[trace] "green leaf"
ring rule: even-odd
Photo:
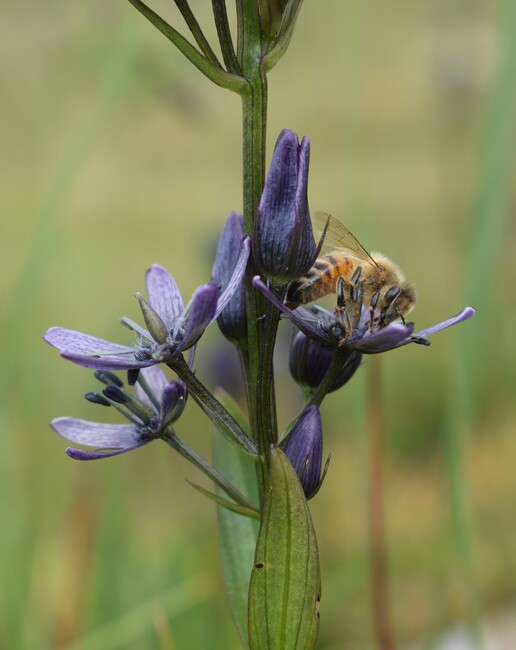
[[[219,495],[211,492],[203,487],[187,479],[187,482],[195,489],[199,492],[219,505],[231,511],[241,515],[255,519],[259,519],[259,513],[258,509],[242,506]]]
[[[257,543],[254,566],[251,577],[249,600],[249,630],[251,650],[308,650],[314,647],[317,636],[319,621],[318,605],[320,598],[320,571],[316,537],[308,507],[299,479],[284,453],[279,449],[273,449],[271,453],[270,473],[264,497],[262,520]]]
[[[244,647],[248,647],[248,602],[249,578],[253,564],[258,528],[257,521],[232,512],[221,506],[217,508],[220,551],[225,587],[233,619]],[[217,469],[253,503],[258,503],[256,470],[257,464],[248,456],[240,452],[232,445],[228,444],[221,436],[214,432],[212,438],[213,462]],[[245,431],[246,425],[242,415],[230,397],[219,391],[217,395],[219,400]],[[217,492],[221,495],[221,490],[217,487]]]
[[[129,2],[161,32],[165,37],[169,39],[186,58],[209,79],[216,84],[240,94],[248,91],[248,85],[246,80],[240,76],[228,73],[212,60],[208,58],[196,48],[173,27],[157,14],[141,0],[129,0]]]

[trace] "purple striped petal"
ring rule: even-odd
[[[142,361],[136,360],[133,347],[119,344],[102,339],[80,332],[60,327],[52,327],[44,334],[44,340],[60,351],[63,357],[85,367],[96,369],[117,370],[149,366],[154,364],[155,360],[148,360]]]
[[[253,277],[252,284],[256,288],[273,304],[281,311],[285,314],[288,319],[302,332],[307,336],[327,344],[331,344],[329,337],[319,328],[311,324],[311,322],[301,316],[301,314],[307,313],[305,309],[299,308],[295,310],[291,310],[280,301],[268,288],[257,275]]]
[[[62,437],[74,443],[95,447],[108,448],[120,448],[131,447],[141,441],[141,434],[137,431],[135,426],[130,424],[119,425],[115,424],[100,423],[69,417],[59,417],[51,421],[51,427]]]
[[[81,366],[97,370],[126,370],[149,367],[159,362],[155,360],[147,360],[141,361],[136,359],[134,355],[134,351],[128,347],[127,356],[115,356],[107,355],[100,357],[63,352],[61,354],[62,357],[73,362]]]
[[[60,327],[52,327],[44,334],[44,340],[48,343],[62,352],[84,355],[116,354],[132,352],[132,348],[127,346],[115,343],[76,331]]]
[[[75,460],[85,461],[96,460],[116,456],[133,450],[152,442],[153,439],[146,439],[135,445],[121,449],[103,452],[82,450],[77,448],[69,447],[66,450],[66,454],[71,458]]]
[[[152,392],[156,397],[159,402],[164,388],[167,385],[168,381],[164,373],[158,365],[156,365],[142,369],[141,371]],[[136,390],[138,398],[154,411],[156,411],[156,407],[142,388],[138,382],[136,384]]]
[[[351,340],[347,345],[350,348],[366,354],[372,354],[384,352],[395,348],[410,341],[410,337],[414,327],[410,325],[404,325],[397,323],[392,323],[386,327],[371,334],[366,335],[355,342]]]
[[[467,307],[458,314],[452,317],[433,326],[420,331],[414,334],[414,336],[421,337],[426,337],[451,326],[457,324],[466,320],[472,317],[477,311],[472,307]]]
[[[215,283],[210,283],[199,287],[195,292],[186,308],[180,320],[176,324],[172,338],[174,342],[177,342],[177,346],[174,351],[178,353],[189,348],[196,343],[208,325],[214,320],[216,312],[219,295],[219,290]]]
[[[223,311],[240,285],[244,274],[250,252],[250,238],[248,237],[243,239],[240,249],[240,253],[231,278],[227,286],[218,300],[217,308],[215,314],[215,318]]]
[[[184,308],[182,298],[178,287],[175,281],[169,272],[160,265],[155,264],[146,272],[146,285],[149,304],[156,311],[163,321],[168,330],[171,330],[175,322],[180,316]]]

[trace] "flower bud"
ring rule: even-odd
[[[214,264],[212,272],[213,279],[224,291],[231,279],[240,254],[241,243],[243,238],[243,217],[233,212],[228,217],[226,224],[219,240]],[[226,306],[217,318],[217,322],[223,335],[230,341],[237,341],[246,338],[247,332],[247,326],[244,288],[241,283]]]
[[[298,330],[292,338],[289,357],[289,366],[291,374],[295,381],[305,388],[317,389],[334,360],[336,353],[336,349],[308,337]],[[349,381],[361,363],[362,354],[350,349],[344,360],[337,376],[329,391],[333,392]]]
[[[281,24],[285,7],[287,3],[287,0],[259,0],[261,25],[263,33],[270,39],[272,40],[276,34]]]
[[[306,136],[299,145],[297,134],[288,130],[283,130],[278,138],[263,192],[255,224],[253,242],[253,253],[257,266],[266,277],[285,284],[306,274],[316,261],[317,249],[313,234],[308,204],[307,190],[310,144]]]
[[[312,405],[303,412],[290,433],[284,446],[283,450],[298,475],[306,497],[311,498],[317,493],[324,478],[321,474],[322,466],[322,449],[323,445],[321,420],[318,406]]]

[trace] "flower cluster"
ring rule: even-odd
[[[95,451],[66,450],[72,458],[87,460],[120,454],[159,438],[169,441],[174,434],[171,426],[183,412],[188,391],[227,438],[247,453],[256,455],[261,441],[249,437],[191,371],[196,345],[209,324],[216,320],[224,336],[238,347],[246,364],[248,326],[244,274],[251,248],[251,239],[244,236],[242,216],[231,212],[221,235],[210,282],[199,287],[185,306],[173,277],[162,266],[154,265],[146,273],[147,298],[137,293],[145,328],[124,316],[120,321],[136,334],[134,345],[115,343],[61,327],[52,327],[45,335],[45,340],[58,349],[63,357],[77,364],[96,370],[96,378],[106,385],[101,392],[87,393],[86,398],[93,402],[118,409],[129,422],[121,425],[103,424],[72,418],[58,418],[51,423],[56,432],[70,441],[99,449]],[[390,310],[388,319],[375,298],[365,299],[359,272],[349,282],[343,276],[337,280],[337,305],[333,311],[317,305],[295,307],[285,299],[290,283],[311,273],[319,252],[312,230],[307,191],[310,144],[306,137],[299,143],[296,133],[284,130],[278,138],[254,224],[252,251],[255,266],[262,273],[252,278],[252,286],[264,296],[270,308],[261,320],[264,333],[260,362],[271,368],[273,346],[267,345],[276,328],[268,320],[282,316],[296,326],[291,345],[289,367],[294,380],[303,386],[308,402],[285,435],[272,443],[281,445],[299,476],[307,498],[314,496],[322,483],[322,430],[319,407],[326,394],[343,386],[350,380],[366,355],[384,352],[412,343],[429,345],[428,336],[471,317],[475,311],[469,306],[456,316],[415,333],[413,323],[396,320],[396,311]],[[134,395],[111,370],[128,370],[131,384],[137,384]],[[169,381],[157,364],[167,364],[180,378]],[[215,471],[197,458],[193,462],[213,477]],[[191,353],[187,364],[182,355],[189,349]]]
[[[225,278],[225,288],[214,281],[200,286],[194,293],[188,304],[184,306],[181,294],[172,276],[162,266],[154,265],[146,272],[147,302],[139,292],[136,296],[140,304],[146,329],[124,316],[120,321],[136,333],[137,339],[135,344],[131,346],[110,342],[90,335],[60,327],[54,327],[48,330],[44,337],[47,342],[58,349],[63,357],[85,367],[97,369],[119,370],[141,368],[170,361],[196,344],[206,329],[222,312],[240,286],[249,254],[249,238],[240,238],[238,255],[231,275]]]
[[[104,406],[111,406],[118,410],[129,422],[125,424],[110,424],[94,422],[70,417],[60,417],[53,420],[50,425],[59,435],[71,442],[97,448],[97,451],[86,451],[74,448],[67,448],[67,453],[70,457],[79,460],[94,460],[121,454],[140,447],[167,435],[167,429],[180,417],[186,404],[187,392],[185,385],[179,380],[168,381],[163,371],[157,365],[141,369],[136,375],[136,395],[128,390],[121,379],[110,371],[97,371],[94,376],[105,386],[101,392],[88,392],[85,396],[88,401]]]

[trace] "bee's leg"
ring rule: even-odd
[[[370,315],[370,320],[369,327],[370,333],[372,333],[374,324],[375,312],[379,300],[380,292],[378,289],[373,294],[371,298],[369,307]]]
[[[348,306],[348,317],[350,321],[352,329],[356,329],[359,325],[362,313],[363,297],[363,280],[360,282],[360,277],[362,269],[359,266],[353,275],[349,289],[350,303]]]
[[[362,267],[358,266],[353,275],[351,279],[351,284],[353,285],[357,285],[359,281],[362,271]]]
[[[346,290],[350,288],[341,275],[337,280],[336,290],[337,300],[337,305],[335,309],[335,313],[339,319],[346,333],[346,338],[349,337],[351,330],[351,325],[348,314],[348,301],[346,297]]]
[[[384,327],[394,320],[398,317],[398,313],[394,305],[394,304],[401,293],[401,287],[391,287],[385,294],[383,300],[383,304],[380,317],[379,327]]]

